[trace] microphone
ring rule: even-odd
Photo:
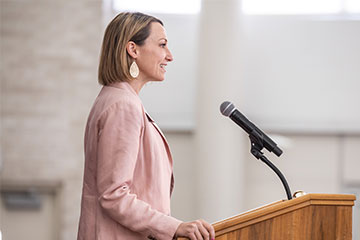
[[[273,140],[264,133],[258,128],[250,121],[239,111],[238,111],[232,103],[228,101],[226,101],[221,104],[220,109],[221,113],[225,116],[229,117],[231,119],[251,136],[255,136],[261,140],[264,147],[270,152],[272,152],[279,157],[282,153],[282,151]]]

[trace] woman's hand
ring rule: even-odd
[[[214,229],[210,224],[205,221],[201,219],[195,221],[189,222],[185,222],[181,223],[176,231],[175,235],[176,239],[178,237],[184,237],[188,238],[192,240],[214,240],[215,238],[215,233]]]

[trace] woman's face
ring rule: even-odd
[[[141,46],[137,46],[137,51],[138,55],[136,61],[140,71],[139,78],[146,82],[151,81],[162,81],[165,79],[165,75],[167,63],[173,60],[173,57],[167,46],[167,38],[166,33],[164,28],[161,24],[157,22],[152,22],[150,28],[150,33],[149,37],[145,41],[145,43]]]

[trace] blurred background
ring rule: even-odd
[[[80,209],[83,169],[83,135],[88,113],[100,89],[97,80],[97,68],[103,32],[109,21],[118,13],[125,10],[149,13],[163,20],[169,40],[169,47],[174,56],[174,61],[168,65],[166,80],[161,83],[150,83],[140,92],[144,106],[163,130],[170,144],[174,158],[175,190],[172,199],[172,215],[182,220],[204,219],[214,222],[281,199],[286,199],[285,191],[280,181],[272,171],[249,153],[250,145],[246,133],[229,119],[220,114],[219,107],[224,100],[230,101],[255,124],[269,134],[285,153],[279,158],[265,150],[265,154],[284,173],[292,191],[301,190],[310,193],[350,193],[358,196],[353,215],[353,239],[360,240],[360,158],[358,153],[360,142],[360,0],[194,0],[190,1],[90,0],[71,1],[17,0],[0,0],[1,107],[0,116],[0,231],[4,240],[37,239],[71,240],[76,238]]]

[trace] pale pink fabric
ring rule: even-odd
[[[146,239],[150,236],[160,240],[172,239],[175,232],[181,221],[170,216],[170,197],[173,186],[172,160],[169,148],[165,138],[152,120],[145,112],[140,99],[136,93],[127,82],[122,82],[103,87],[97,98],[89,115],[85,133],[85,163],[81,209],[81,214],[79,223],[78,240],[130,240]]]

